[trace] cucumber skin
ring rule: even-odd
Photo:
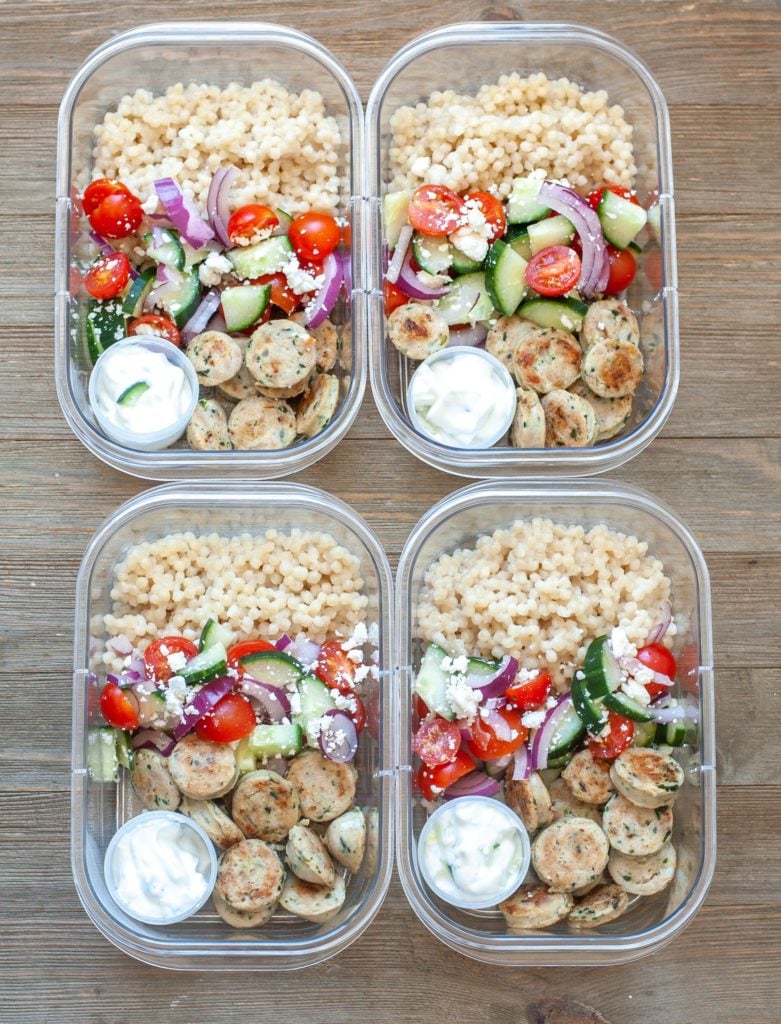
[[[571,298],[550,299],[542,298],[533,298],[524,301],[517,310],[517,315],[532,321],[542,327],[561,329],[574,333],[581,329],[583,320],[588,309],[587,305]],[[568,320],[569,326],[564,322],[564,318]]]
[[[229,332],[245,330],[255,324],[264,313],[269,303],[271,287],[268,283],[264,285],[241,285],[225,288],[221,295],[223,315],[226,323],[226,328]],[[251,312],[241,317],[236,317],[231,311],[231,304],[230,294],[245,291],[254,293],[255,299],[254,305],[250,305],[250,296],[236,295],[237,299],[244,299]]]
[[[526,261],[508,244],[500,240],[494,243],[489,249],[486,260],[485,281],[488,294],[496,309],[505,316],[512,316],[521,304],[527,289],[525,279]],[[518,301],[507,302],[507,289],[502,280],[503,274],[517,272],[521,284],[517,291]],[[509,271],[505,268],[509,265]]]

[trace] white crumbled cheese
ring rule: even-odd
[[[349,660],[356,664],[361,664],[364,658],[362,650],[358,649],[354,649],[347,652],[346,653]]]
[[[585,673],[581,670],[577,670],[575,673],[575,678],[579,680],[581,680],[585,679]]]
[[[219,284],[223,275],[230,272],[233,268],[232,263],[223,254],[216,252],[211,252],[203,262],[198,265],[198,274],[200,283],[207,287],[213,286]]]
[[[167,656],[167,662],[170,668],[174,673],[178,673],[183,668],[184,668],[187,662],[187,658],[183,652],[174,652]]]
[[[537,728],[541,726],[546,717],[546,710],[528,711],[522,717],[522,722],[525,727],[529,729]]]
[[[368,642],[373,646],[377,646],[379,643],[379,624],[376,622],[371,622],[368,628]]]
[[[292,715],[297,717],[301,712],[301,699],[300,694],[297,689],[289,690],[289,701]]]
[[[459,228],[450,235],[450,239],[455,247],[469,258],[479,262],[483,261],[487,255],[489,244],[486,237],[479,231],[467,225]]]
[[[369,665],[357,665],[355,672],[354,680],[356,684],[359,684],[369,676],[371,670]]]
[[[410,168],[410,173],[418,177],[425,177],[426,173],[431,165],[431,160],[429,156],[422,155],[414,160]]]
[[[433,274],[421,269],[416,274],[418,281],[425,287],[435,289],[440,288],[447,284],[451,283],[450,277],[446,275]]]
[[[464,655],[460,655],[455,658],[451,658],[447,655],[442,659],[441,666],[442,670],[450,674],[465,674],[468,667],[468,658]]]
[[[653,670],[645,666],[642,666],[633,673],[633,679],[644,686],[653,681],[655,674]]]
[[[291,254],[290,258],[281,268],[287,280],[288,285],[295,294],[302,295],[318,291],[324,280],[323,275],[315,276],[301,266],[295,254]]]
[[[520,668],[515,679],[515,684],[520,685],[527,683],[536,678],[540,674],[537,670],[525,668]]]
[[[545,705],[546,709],[550,709],[554,707],[558,702],[558,697],[552,695],[547,698]]]
[[[643,684],[631,678],[623,679],[620,687],[623,693],[629,698],[646,707],[650,702],[650,695]]]
[[[471,687],[462,675],[453,675],[446,688],[446,698],[458,718],[474,718],[477,712],[481,697],[480,691]]]
[[[152,193],[140,204],[145,214],[149,215],[153,214],[157,211],[159,200],[156,193]]]
[[[330,692],[336,708],[341,710],[345,710],[349,712],[355,712],[357,709],[357,703],[354,696],[349,694],[342,694],[337,690],[331,690]]]
[[[612,652],[616,658],[627,656],[630,657],[635,657],[637,653],[637,649],[635,645],[630,642],[626,633],[623,629],[616,627],[611,632],[609,641]]]
[[[309,721],[306,726],[306,733],[309,744],[313,747],[317,747],[319,744],[319,739],[323,724],[323,717],[319,717]]]
[[[361,646],[369,640],[369,634],[366,626],[363,622],[359,622],[356,626],[351,636],[340,645],[342,650],[348,652]]]
[[[185,680],[181,676],[175,675],[170,678],[164,692],[164,698],[166,709],[172,716],[181,717],[190,694]]]

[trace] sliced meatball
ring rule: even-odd
[[[598,885],[606,884],[607,880],[604,872],[592,881],[572,891],[573,897],[578,898],[586,895],[595,889]]]
[[[528,832],[535,832],[552,822],[553,818],[550,795],[538,772],[532,772],[526,780],[512,780],[513,767],[512,762],[507,769],[504,782],[504,793],[506,804],[521,818]]]
[[[131,779],[134,790],[145,808],[151,810],[175,810],[180,806],[181,794],[169,771],[168,759],[163,757],[159,752],[145,749],[136,751]]]
[[[238,783],[232,797],[232,817],[244,834],[271,842],[277,842],[285,838],[300,818],[300,807],[298,793],[292,782],[270,770],[261,769],[245,774]]]
[[[598,806],[592,805],[584,802],[575,797],[569,785],[563,778],[560,777],[552,781],[548,788],[551,801],[553,820],[558,820],[568,815],[589,819],[599,824],[602,824],[602,813]]]
[[[325,836],[325,844],[332,856],[352,873],[356,874],[360,869],[365,854],[367,835],[367,823],[363,812],[358,808],[353,808],[329,823]]]
[[[306,391],[310,384],[310,378],[303,378],[300,382],[288,388],[275,388],[265,387],[259,384],[255,384],[255,393],[268,398],[279,399],[286,399],[300,396]]]
[[[327,319],[316,328],[306,328],[315,339],[316,349],[316,368],[321,373],[326,373],[332,369],[336,363],[339,349],[339,337],[337,329],[331,321]],[[291,314],[289,319],[298,324],[305,327],[306,312],[302,310]]]
[[[644,368],[644,362],[642,352],[637,346],[625,341],[604,340],[597,343],[589,349],[583,357],[582,376],[588,387],[599,396],[609,398],[619,398],[633,394],[642,379]]]
[[[339,381],[335,376],[328,374],[322,374],[317,376],[311,381],[308,389],[301,399],[296,412],[296,428],[298,433],[307,437],[314,437],[327,426],[334,414],[339,402]]]
[[[259,839],[246,839],[228,848],[220,857],[214,891],[233,909],[250,913],[273,908],[280,897],[284,880],[284,870],[279,858],[271,847]]]
[[[552,447],[584,448],[593,445],[597,439],[598,429],[596,416],[593,408],[588,401],[569,391],[557,388],[543,396],[541,404],[544,412],[545,424],[545,446]]]
[[[250,373],[245,361],[246,351],[249,341],[247,337],[238,335],[233,339],[239,347],[242,353],[242,364],[235,376],[217,385],[217,389],[220,394],[232,401],[238,402],[244,399],[253,397],[257,394],[254,377]]]
[[[226,902],[216,889],[212,893],[212,901],[215,910],[225,923],[235,928],[247,929],[261,926],[271,920],[277,905],[272,903],[268,908],[254,911],[238,910]]]
[[[614,298],[601,300],[593,303],[589,306],[581,327],[581,339],[584,351],[604,340],[624,341],[639,347],[640,333],[638,322],[634,314],[624,302]]]
[[[366,821],[366,850],[365,854],[366,868],[369,875],[373,875],[376,869],[379,851],[379,816],[377,807],[363,807],[362,812]]]
[[[177,743],[169,757],[169,769],[173,780],[184,795],[197,800],[213,799],[227,793],[234,786],[239,774],[234,751],[229,745],[202,739],[192,732]]]
[[[600,397],[590,390],[582,380],[578,380],[569,388],[570,392],[586,400],[591,406],[596,417],[597,425],[597,441],[607,440],[613,437],[623,429],[631,414],[633,399],[631,394],[620,398],[608,398]]]
[[[186,429],[186,439],[191,449],[207,451],[232,450],[232,445],[228,430],[228,421],[225,411],[220,403],[213,399],[200,398]]]
[[[608,801],[603,813],[603,828],[613,849],[630,856],[646,856],[658,851],[671,836],[673,825],[673,814],[671,808],[667,806],[649,808],[636,805],[619,792]]]
[[[530,333],[539,329],[537,324],[518,316],[502,316],[489,328],[485,344],[486,350],[500,360],[514,377],[515,375],[514,355],[518,344]],[[536,445],[518,445],[518,447],[536,447]]]
[[[295,414],[286,401],[257,396],[239,402],[232,411],[228,424],[230,437],[234,447],[240,450],[273,450],[285,448],[292,444],[296,436]]]
[[[516,391],[517,399],[516,412],[510,430],[510,442],[514,447],[526,449],[533,448],[543,448],[545,444],[546,431],[545,414],[540,398],[535,391],[519,387]]]
[[[619,754],[610,771],[611,778],[617,790],[633,803],[646,808],[656,808],[672,803],[684,780],[684,772],[680,765],[670,756],[648,748],[631,747]]]
[[[286,851],[286,860],[292,872],[299,878],[312,884],[328,886],[332,885],[335,877],[335,869],[325,845],[320,837],[305,825],[297,824],[291,828],[287,838]]]
[[[244,834],[221,807],[212,801],[204,801],[194,800],[188,797],[183,797],[179,810],[201,826],[219,849],[226,849],[245,838]]]
[[[582,351],[579,344],[572,333],[558,329],[538,328],[530,333],[517,345],[514,356],[514,375],[520,384],[544,395],[555,389],[567,389],[580,375]]]
[[[402,354],[413,360],[423,360],[446,346],[449,338],[449,326],[439,312],[428,306],[412,302],[396,308],[390,315],[387,322],[390,341]]]
[[[294,786],[299,796],[302,816],[315,821],[330,821],[345,812],[354,802],[357,772],[351,764],[335,762],[327,759],[318,751],[310,750],[299,755],[290,762],[287,774],[287,781]]]
[[[272,388],[288,388],[310,377],[316,365],[316,342],[308,329],[290,320],[272,320],[256,329],[252,335],[246,353],[246,364],[252,375],[261,386]]]
[[[611,853],[608,865],[608,872],[615,883],[634,895],[647,896],[662,891],[673,879],[676,866],[676,851],[670,843],[666,843],[660,850],[653,854],[643,857],[632,857],[614,850]]]
[[[539,878],[554,892],[571,892],[598,878],[606,867],[609,855],[609,843],[600,826],[590,820],[568,816],[550,825],[537,835],[532,844],[532,865]]]
[[[601,806],[606,803],[614,791],[608,763],[594,758],[590,750],[586,748],[576,754],[563,771],[561,777],[569,787],[572,794],[580,801],[588,804]]]
[[[216,331],[207,331],[192,338],[187,346],[186,353],[195,368],[200,384],[207,387],[218,385],[236,376],[242,366],[243,358],[242,350],[238,343],[227,334]]]
[[[290,873],[286,879],[279,902],[282,907],[298,917],[317,923],[326,922],[336,914],[343,904],[346,896],[346,888],[344,880],[340,875],[336,875],[331,886],[314,885],[304,881]]]
[[[622,916],[626,911],[630,904],[629,894],[619,886],[607,884],[596,888],[578,902],[569,915],[568,922],[573,928],[584,929],[593,928],[610,922]]]
[[[533,930],[547,928],[566,918],[573,906],[574,901],[568,893],[550,891],[546,886],[539,884],[524,884],[511,896],[498,905],[509,928],[513,930]]]

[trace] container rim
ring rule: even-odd
[[[691,559],[696,579],[699,622],[701,740],[698,775],[702,800],[701,859],[695,882],[681,906],[662,922],[643,932],[621,936],[493,936],[487,938],[446,918],[419,886],[412,865],[413,834],[411,828],[412,800],[401,782],[397,795],[396,861],[405,895],[420,921],[442,942],[474,959],[507,966],[537,965],[616,964],[635,960],[667,944],[687,926],[705,899],[713,877],[716,853],[716,817],[715,740],[711,603],[708,568],[693,534],[669,506],[640,488],[612,481],[586,480],[551,481],[539,478],[520,483],[482,482],[459,489],[436,504],[412,530],[401,553],[396,576],[395,611],[396,644],[395,661],[399,675],[397,695],[410,681],[403,667],[411,665],[408,590],[417,555],[428,536],[458,512],[481,505],[530,501],[562,505],[616,504],[639,510],[654,518],[675,536]],[[399,725],[399,760],[405,757],[401,729],[406,728],[399,706],[396,715]]]
[[[116,920],[106,909],[94,889],[86,866],[87,772],[84,741],[87,725],[87,710],[83,684],[88,676],[89,591],[93,569],[107,541],[144,513],[184,503],[213,507],[218,499],[223,506],[276,509],[283,502],[326,515],[352,531],[372,558],[377,572],[378,595],[384,614],[380,641],[384,684],[391,685],[393,617],[392,574],[384,549],[362,517],[345,502],[314,487],[293,482],[197,482],[168,483],[143,492],[125,502],[97,528],[84,553],[77,576],[75,592],[71,770],[71,866],[75,887],[85,912],[105,938],[127,954],[154,966],[183,970],[291,970],[317,964],[344,950],[370,925],[384,901],[393,870],[394,829],[392,767],[396,762],[393,692],[386,701],[381,732],[381,761],[377,771],[378,805],[383,817],[383,839],[372,889],[358,910],[329,934],[295,940],[248,940],[227,943],[211,940],[176,941],[140,936]]]

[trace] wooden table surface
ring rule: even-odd
[[[579,999],[598,1008],[611,1023],[764,1024],[781,1019],[781,800],[779,579],[781,575],[779,288],[781,281],[781,120],[781,7],[775,2],[572,2],[540,0],[482,8],[464,0],[439,0],[437,4],[332,2],[209,3],[134,5],[82,0],[4,0],[0,108],[2,400],[2,613],[0,673],[0,943],[0,1021],[66,1023],[304,1021],[322,1024],[359,1020],[404,1024],[525,1022],[528,1003],[556,995]],[[612,33],[646,60],[665,93],[671,110],[678,219],[682,372],[678,403],[662,435],[618,476],[658,494],[689,523],[709,562],[713,589],[719,761],[718,864],[710,895],[688,931],[658,955],[621,968],[505,970],[477,964],[436,943],[413,915],[395,879],[382,911],[363,937],[340,957],[300,974],[200,974],[166,972],[139,964],[115,950],[88,921],[74,892],[69,863],[70,667],[74,580],[85,545],[95,529],[119,504],[149,486],[99,464],[71,434],[57,406],[52,373],[55,126],[60,96],[81,61],[111,34],[144,22],[178,17],[271,20],[306,30],[323,41],[350,70],[363,97],[391,54],[414,35],[444,23],[485,17],[578,22]],[[429,506],[463,483],[419,463],[388,435],[368,395],[349,438],[301,479],[339,494],[368,519],[394,561],[410,529]]]

